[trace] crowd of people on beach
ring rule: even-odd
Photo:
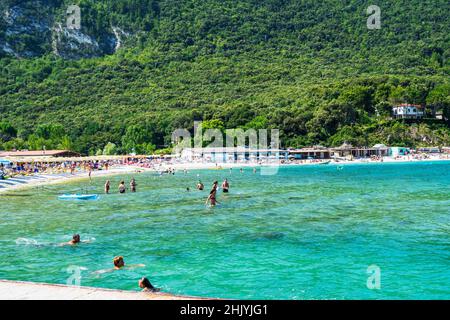
[[[91,172],[95,170],[108,170],[111,166],[122,164],[122,161],[117,161],[109,160],[107,161],[75,161],[53,162],[20,162],[12,163],[7,166],[1,163],[1,168],[4,174],[12,177],[20,175],[25,176],[25,175],[42,174],[48,174],[69,173],[73,175],[77,172]]]
[[[108,171],[110,168],[120,166],[131,166],[139,168],[159,170],[161,172],[173,174],[175,170],[170,168],[168,169],[160,169],[166,164],[171,163],[167,161],[160,159],[134,158],[130,157],[126,157],[122,159],[106,160],[92,160],[78,161],[66,160],[56,161],[54,158],[53,161],[47,161],[43,160],[39,161],[32,161],[32,160],[20,162],[11,162],[8,164],[0,163],[0,172],[4,178],[8,177],[25,176],[41,174],[67,174],[74,175],[78,173],[88,173],[89,177],[91,177],[93,172],[98,171]]]

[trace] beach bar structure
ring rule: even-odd
[[[72,151],[66,150],[50,150],[30,151],[26,150],[24,151],[16,151],[0,152],[0,157],[7,158],[26,158],[49,157],[78,157],[81,155],[77,153]]]
[[[357,158],[369,158],[373,156],[384,157],[389,155],[390,148],[382,144],[378,144],[372,147],[354,147],[349,144],[345,143],[339,147],[330,149],[332,157],[337,158],[344,158],[348,157]]]
[[[438,154],[442,153],[441,149],[438,147],[421,147],[423,148],[419,148],[416,150],[418,153],[433,154]]]
[[[406,156],[410,154],[411,154],[411,152],[410,148],[404,147],[392,147],[390,148],[389,149],[389,153],[388,155],[395,158],[396,157],[402,156]]]
[[[275,149],[253,149],[245,147],[207,147],[205,148],[184,148],[178,156],[187,161],[202,161],[218,163],[233,162],[244,162],[248,161],[253,162],[285,159],[283,160],[288,160],[288,156],[289,152],[287,150]]]
[[[306,148],[289,150],[289,157],[294,159],[296,160],[317,159],[330,159],[331,157],[331,152],[328,148],[322,147],[314,147],[310,148]]]

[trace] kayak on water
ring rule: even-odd
[[[57,198],[60,200],[96,200],[100,197],[96,194],[92,194],[90,195],[88,194],[84,195],[78,194],[70,194],[66,195],[62,195]]]

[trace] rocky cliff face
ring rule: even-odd
[[[121,45],[128,35],[119,28],[112,26],[100,34],[94,35],[82,26],[80,30],[67,28],[64,14],[65,10],[63,6],[57,6],[51,1],[21,1],[16,4],[0,4],[0,56],[29,57],[34,57],[51,53],[67,59],[75,59],[96,57],[114,53]]]

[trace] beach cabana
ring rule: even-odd
[[[391,147],[389,150],[389,156],[394,157],[409,155],[411,152],[409,148],[403,147]]]
[[[383,144],[377,144],[372,147],[354,147],[349,144],[345,143],[339,147],[331,149],[332,153],[334,157],[339,157],[362,158],[369,158],[373,156],[377,156],[382,157],[389,155],[389,148]]]
[[[0,157],[0,165],[2,165],[6,167],[6,166],[10,166],[11,163],[12,162],[6,159],[1,159]]]
[[[297,160],[312,159],[330,159],[331,155],[331,153],[329,149],[322,147],[314,147],[310,148],[306,148],[291,150],[289,150],[289,157]]]
[[[251,161],[255,162],[259,160],[274,159],[287,159],[288,155],[288,151],[279,149],[257,149],[245,147],[207,147],[205,148],[184,148],[178,156],[185,160],[190,161],[201,160],[209,162],[233,162],[238,161],[242,162],[247,161]]]
[[[441,149],[438,147],[427,147],[423,148],[420,148],[416,150],[421,153],[432,154],[439,154],[441,153]]]

